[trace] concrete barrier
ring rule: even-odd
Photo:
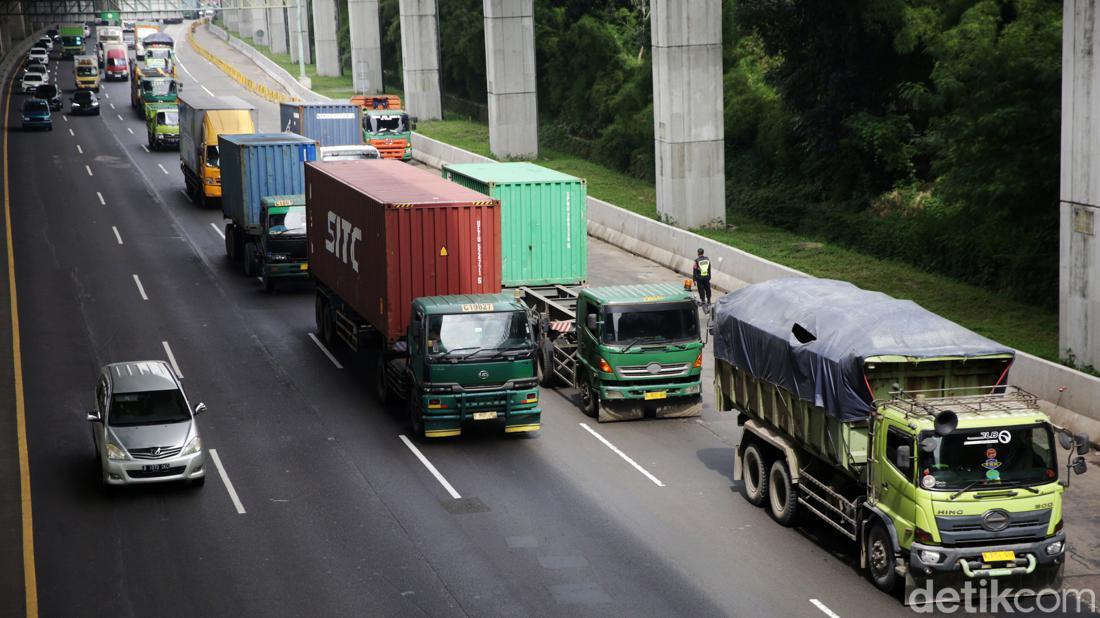
[[[250,59],[274,81],[289,93],[291,100],[329,100],[329,98],[319,94],[305,87],[291,74],[255,48],[236,37],[232,36],[222,28],[210,23],[206,23],[207,30],[216,37],[225,41],[232,47]]]

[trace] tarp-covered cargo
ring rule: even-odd
[[[870,358],[894,356],[916,359],[945,358],[971,358],[1014,354],[1013,350],[930,312],[911,301],[895,299],[885,294],[863,290],[849,283],[824,279],[788,278],[751,285],[724,296],[715,304],[715,357],[737,367],[755,377],[777,385],[844,422],[864,420],[873,409],[873,397],[865,373],[864,361]]]

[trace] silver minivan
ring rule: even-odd
[[[206,470],[204,452],[194,416],[206,410],[205,404],[199,403],[192,410],[175,373],[165,361],[114,362],[103,367],[96,387],[95,408],[86,415],[92,425],[92,434],[103,483],[110,486],[173,481],[185,481],[198,487],[204,483]]]

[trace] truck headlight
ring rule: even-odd
[[[1063,541],[1057,541],[1050,544],[1045,549],[1047,555],[1052,556],[1059,554],[1063,551]]]
[[[181,456],[188,456],[200,452],[202,447],[201,438],[197,435],[192,438],[180,453]]]
[[[106,447],[107,456],[109,460],[131,460],[132,458],[124,449],[112,442],[107,442]]]
[[[942,557],[940,552],[928,550],[920,550],[919,555],[921,562],[925,564],[938,564]]]
[[[288,257],[284,254],[273,254],[269,253],[268,258],[273,261],[286,261]]]
[[[623,399],[623,393],[619,391],[612,390],[608,390],[603,396],[607,399]]]
[[[215,180],[212,178],[210,178],[209,177],[204,179],[205,184],[210,185],[211,185],[215,184]]]

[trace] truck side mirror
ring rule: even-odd
[[[1061,431],[1058,434],[1058,440],[1061,447],[1065,450],[1070,450],[1073,446],[1073,439],[1067,432]]]
[[[1076,450],[1078,455],[1084,455],[1088,453],[1090,448],[1090,444],[1089,435],[1082,433],[1074,435],[1074,439],[1076,444]]]
[[[930,436],[921,440],[919,445],[922,452],[931,453],[935,451],[938,447],[941,439],[937,436]]]
[[[911,466],[912,459],[911,448],[909,445],[898,446],[895,456],[895,466],[900,470],[908,470]]]
[[[589,331],[593,333],[597,332],[597,316],[594,314],[588,314],[586,317],[586,325]]]
[[[1077,475],[1083,474],[1087,469],[1087,463],[1083,457],[1077,457],[1072,464],[1072,468],[1073,472]]]

